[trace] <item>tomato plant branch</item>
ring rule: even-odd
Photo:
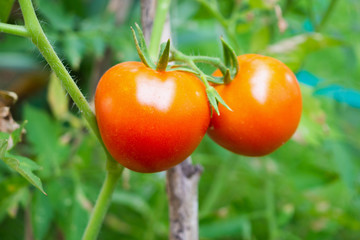
[[[31,0],[19,0],[20,5],[23,15],[25,23],[25,27],[31,40],[43,55],[47,62],[60,80],[63,86],[69,94],[79,109],[88,123],[91,129],[94,133],[100,142],[103,146],[109,158],[112,158],[105,148],[98,129],[95,116],[90,106],[65,67],[62,62],[57,55],[47,38],[38,20],[33,7]]]
[[[150,40],[149,50],[150,56],[154,59],[156,58],[159,48],[163,29],[166,19],[170,5],[171,0],[157,0],[157,4],[155,16],[153,24],[152,32]]]
[[[96,239],[109,205],[111,201],[111,197],[117,182],[124,168],[115,161],[108,152],[105,147],[99,132],[95,116],[90,106],[65,67],[57,55],[47,38],[37,18],[31,0],[19,0],[25,23],[25,27],[28,33],[28,36],[42,54],[55,73],[62,83],[62,84],[84,116],[90,127],[104,148],[104,149],[107,154],[107,175],[92,214],[89,221],[86,229],[84,233],[84,239],[88,240]]]
[[[218,58],[211,57],[205,56],[189,56],[190,59],[194,62],[201,62],[209,64],[214,66],[218,68],[222,73],[224,75],[226,74],[227,68],[222,61]]]
[[[115,189],[117,183],[122,173],[124,168],[116,162],[112,164],[108,161],[111,165],[110,167],[108,164],[108,171],[104,182],[95,205],[84,233],[82,239],[85,240],[93,240],[97,239],[97,237],[100,231],[101,226],[106,214],[108,208],[111,202],[111,197]]]
[[[0,23],[0,32],[11,34],[23,37],[29,37],[29,33],[25,27],[23,26],[16,25],[4,23]]]
[[[230,108],[221,97],[217,92],[214,87],[213,87],[209,84],[209,80],[211,77],[206,75],[204,72],[199,69],[195,63],[194,59],[202,62],[206,57],[201,57],[197,59],[197,57],[195,56],[188,56],[177,50],[173,48],[171,51],[172,53],[170,60],[175,61],[183,62],[197,74],[203,83],[204,83],[208,99],[211,105],[219,116],[220,113],[218,107],[218,103],[220,103],[230,110],[232,110]],[[223,75],[227,78],[229,78],[229,69],[226,68],[224,64],[219,64],[220,60],[218,58],[218,61],[213,58],[208,58],[206,62],[213,64],[217,64],[220,69],[222,72],[224,71]]]

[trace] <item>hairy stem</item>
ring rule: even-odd
[[[95,116],[90,106],[65,67],[62,62],[57,55],[52,46],[48,40],[38,20],[33,7],[31,0],[19,0],[20,5],[23,15],[27,31],[31,40],[36,46],[42,54],[50,66],[62,83],[63,86],[73,100],[88,123],[91,129],[94,133],[102,145],[104,146],[103,142],[100,135]],[[110,156],[105,147],[104,148],[108,156]]]
[[[174,61],[180,61],[185,63],[193,70],[198,74],[200,78],[203,82],[206,88],[210,87],[210,86],[207,80],[205,73],[200,70],[196,65],[194,62],[193,57],[188,56],[175,49],[172,49],[172,55],[171,60]]]
[[[27,32],[30,39],[37,47],[62,83],[62,84],[81,112],[98,139],[103,146],[105,151],[107,154],[107,175],[92,214],[88,223],[88,225],[84,233],[83,239],[88,240],[96,240],[107,210],[111,201],[111,197],[117,182],[124,168],[117,163],[111,156],[106,149],[100,135],[95,116],[90,106],[56,53],[44,33],[35,13],[31,0],[19,0],[20,5],[23,15]]]
[[[11,24],[4,23],[0,23],[0,32],[11,34],[23,37],[29,37],[29,33],[25,27],[24,26],[20,26]]]
[[[61,81],[63,86],[69,94],[86,119],[89,125],[99,139],[101,139],[94,114],[85,98],[68,72],[54,50],[43,31],[35,13],[33,6],[30,0],[19,0],[20,6],[24,17],[25,25],[29,33],[30,38],[42,54],[50,66],[57,76]]]
[[[190,57],[193,61],[194,62],[201,62],[209,64],[214,66],[220,69],[221,73],[222,71],[223,77],[226,74],[227,68],[222,61],[218,58],[203,56],[190,56]]]

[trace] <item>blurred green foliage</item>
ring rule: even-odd
[[[264,158],[249,158],[235,155],[219,147],[206,137],[193,155],[194,163],[203,165],[205,170],[199,184],[200,239],[208,239],[333,240],[360,240],[360,112],[359,108],[360,46],[360,2],[355,0],[273,1],[261,0],[227,1],[201,0],[174,0],[171,9],[173,44],[186,53],[221,57],[220,36],[224,35],[239,53],[257,52],[274,56],[284,61],[296,72],[302,87],[304,110],[300,126],[293,138],[276,152]],[[96,138],[85,130],[85,122],[68,100],[55,76],[50,76],[48,85],[38,92],[30,92],[13,110],[15,116],[28,121],[23,142],[17,144],[12,151],[19,164],[29,164],[41,179],[46,196],[36,189],[20,175],[0,160],[0,240],[23,239],[25,234],[36,239],[80,239],[104,177],[105,156]],[[127,1],[120,14],[109,7],[109,1],[97,0],[88,1],[80,0],[36,0],[37,11],[50,40],[75,77],[85,94],[91,99],[94,82],[109,67],[117,62],[138,59],[131,37],[129,26],[140,19],[139,1]],[[164,173],[140,174],[126,170],[116,191],[99,239],[167,239],[169,228]],[[0,34],[0,89],[7,80],[7,72],[20,72],[26,80],[28,71],[48,71],[46,64],[28,40],[13,36]],[[8,22],[22,24],[22,19],[15,6]],[[288,26],[282,33],[278,25],[282,18]],[[274,9],[278,3],[283,15],[276,16]],[[2,144],[10,135],[1,134]],[[210,73],[214,68],[201,65]],[[1,154],[2,161],[8,159]]]

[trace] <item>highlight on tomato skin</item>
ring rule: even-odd
[[[219,105],[220,115],[213,114],[209,128],[207,132],[211,139],[223,147],[235,153],[247,156],[263,156],[271,153],[288,141],[295,132],[300,121],[302,109],[302,101],[300,88],[297,79],[291,70],[283,63],[276,59],[266,56],[255,54],[246,54],[238,57],[240,71],[229,84],[219,85],[215,87],[220,95],[233,111],[230,111],[223,106]],[[213,75],[220,76],[221,74],[218,69]]]
[[[98,84],[95,95],[95,111],[100,133],[106,147],[115,160],[124,166],[134,171],[146,173],[158,172],[169,169],[187,158],[196,148],[206,133],[210,120],[210,110],[204,86],[196,76],[190,73],[178,71],[160,72],[147,67],[141,62],[125,62],[112,67],[103,75]]]

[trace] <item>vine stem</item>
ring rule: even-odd
[[[185,63],[194,70],[198,74],[200,78],[203,82],[206,88],[210,87],[205,74],[198,68],[194,62],[194,57],[191,57],[184,54],[177,50],[173,49],[172,50],[172,55],[171,60],[180,61]]]
[[[114,191],[117,183],[122,173],[124,168],[119,166],[116,162],[113,171],[108,170],[106,177],[93,210],[86,228],[82,238],[84,240],[96,240],[99,233],[107,211],[111,202],[111,198]],[[112,167],[108,167],[109,170]]]
[[[20,26],[11,24],[4,23],[0,23],[0,32],[11,34],[24,37],[29,37],[29,33],[25,27],[24,26]]]
[[[154,59],[157,55],[157,53],[159,49],[162,33],[166,18],[170,5],[171,0],[157,0],[157,5],[156,9],[154,22],[153,25],[152,32],[150,40],[149,51],[150,56]]]
[[[33,7],[31,0],[19,0],[20,5],[23,15],[25,23],[25,26],[29,34],[31,41],[35,44],[59,79],[61,80],[62,84],[84,116],[90,127],[100,141],[102,141],[96,121],[95,115],[89,105],[87,101],[81,92],[65,67],[57,55],[47,38],[38,20]]]
[[[57,55],[47,38],[38,20],[31,0],[19,0],[20,6],[25,22],[26,36],[29,37],[42,54],[50,66],[62,83],[63,86],[80,110],[87,122],[90,128],[94,133],[102,145],[107,155],[107,169],[106,177],[85,231],[83,237],[84,240],[95,240],[100,230],[103,221],[111,201],[111,197],[119,178],[121,175],[124,168],[114,160],[106,149],[100,135],[95,116],[90,106],[65,67]],[[24,29],[20,27],[16,28],[9,28],[13,29],[13,33],[18,33],[25,35]]]

